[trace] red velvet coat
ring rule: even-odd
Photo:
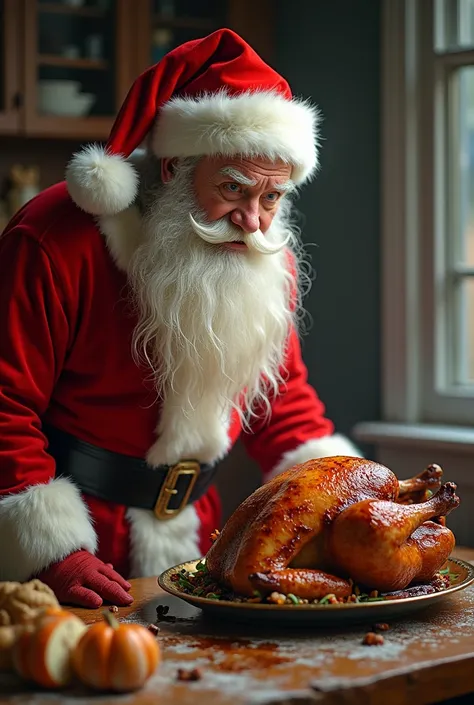
[[[15,216],[0,240],[0,420],[0,579],[24,580],[54,561],[84,546],[126,576],[154,574],[180,560],[193,559],[207,550],[210,532],[219,524],[219,499],[214,488],[172,521],[160,522],[151,511],[132,509],[82,495],[69,479],[55,478],[55,463],[48,453],[41,428],[43,420],[96,445],[127,455],[144,457],[154,441],[159,411],[144,372],[131,358],[131,338],[134,322],[122,297],[126,276],[115,262],[94,219],[73,205],[62,182],[42,193]],[[333,425],[324,415],[324,406],[307,382],[307,371],[302,361],[298,339],[293,334],[287,365],[290,375],[285,393],[274,402],[270,423],[255,425],[251,432],[242,433],[238,417],[233,417],[228,433],[230,448],[241,434],[248,452],[260,465],[264,477],[311,457],[336,454],[358,454],[347,439],[333,433]]]

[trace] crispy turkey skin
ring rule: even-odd
[[[440,486],[442,472],[439,466],[431,466],[415,478],[400,482],[390,469],[374,461],[346,456],[335,456],[306,461],[280,474],[251,494],[232,514],[206,556],[207,568],[214,578],[238,594],[249,596],[255,591],[292,593],[303,598],[318,599],[329,593],[342,597],[349,595],[352,589],[350,578],[373,589],[388,591],[402,589],[414,581],[429,580],[449,556],[454,546],[454,534],[438,520],[460,504],[453,482]],[[426,489],[439,489],[430,499],[416,503],[405,503],[411,491],[415,497]]]

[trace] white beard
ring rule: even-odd
[[[278,391],[285,377],[284,362],[288,333],[298,311],[298,294],[294,276],[288,270],[288,250],[269,255],[252,252],[233,252],[205,242],[196,235],[190,224],[189,213],[203,221],[194,199],[191,180],[196,160],[186,160],[180,163],[171,183],[147,189],[145,181],[142,193],[143,215],[143,238],[129,265],[129,279],[139,320],[133,338],[135,357],[151,366],[155,390],[162,406],[158,438],[146,458],[151,465],[170,464],[190,456],[202,462],[214,462],[229,450],[227,432],[232,408],[236,411],[245,425],[254,413],[262,416],[270,410],[270,398]],[[265,236],[271,243],[283,243],[289,234],[284,212],[276,216]],[[290,305],[290,296],[297,296],[296,307]]]

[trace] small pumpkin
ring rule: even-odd
[[[53,689],[62,687],[68,684],[74,676],[71,661],[71,654],[78,641],[87,628],[83,621],[67,610],[59,608],[49,607],[39,613],[20,635],[13,647],[13,665],[16,672],[24,679],[35,683],[45,688]]]
[[[137,624],[121,623],[109,612],[103,612],[104,620],[93,624],[82,636],[75,649],[72,657],[73,667],[78,678],[86,685],[97,690],[121,692],[130,692],[141,688],[156,669],[161,657],[160,649],[156,639],[146,627]]]

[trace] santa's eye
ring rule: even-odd
[[[233,182],[229,182],[224,184],[223,183],[223,188],[227,191],[231,192],[232,193],[240,193],[241,191],[241,186],[238,184]]]
[[[277,202],[280,197],[280,193],[276,192],[271,192],[267,194],[266,193],[265,199],[271,202]]]

